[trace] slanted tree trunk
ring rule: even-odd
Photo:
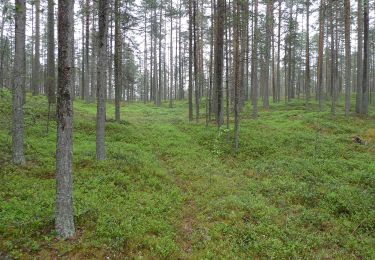
[[[64,239],[72,237],[75,232],[73,216],[73,198],[72,153],[72,143],[73,111],[71,95],[73,71],[71,67],[71,52],[73,52],[72,39],[74,33],[73,28],[73,18],[74,0],[59,0],[58,5],[58,84],[57,107],[57,137],[56,160],[56,196],[55,219],[55,226],[58,237]]]
[[[105,117],[106,111],[105,107],[106,97],[106,76],[107,54],[107,47],[108,25],[108,17],[109,5],[108,0],[99,0],[99,6],[98,11],[99,21],[98,42],[98,52],[97,75],[97,113],[96,136],[96,156],[97,160],[105,160]]]
[[[13,77],[12,100],[12,151],[13,163],[17,165],[21,165],[25,164],[24,149],[24,142],[23,138],[24,132],[24,117],[23,110],[25,81],[25,65],[24,61],[25,57],[25,34],[26,12],[26,5],[25,0],[16,0],[15,3],[16,7],[15,18],[15,41],[14,64]]]

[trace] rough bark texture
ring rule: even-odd
[[[97,113],[96,136],[96,154],[97,160],[105,160],[105,117],[106,111],[105,107],[106,97],[106,76],[107,54],[107,47],[108,25],[108,13],[109,5],[108,0],[99,0],[99,20],[98,43],[98,52],[97,75]]]
[[[73,115],[73,110],[71,97],[72,75],[73,70],[71,60],[71,53],[73,49],[71,38],[73,37],[73,12],[74,0],[59,0],[58,5],[58,84],[57,107],[57,138],[56,161],[56,197],[55,220],[55,226],[57,233],[60,238],[65,239],[73,236],[75,232],[73,217],[73,196],[72,192],[73,188],[72,163],[72,137]]]
[[[223,98],[222,82],[223,66],[223,51],[224,29],[224,24],[226,13],[226,7],[225,0],[218,0],[216,8],[215,25],[214,51],[214,68],[213,85],[215,98],[215,102],[213,102],[217,126],[220,127],[223,123],[224,119]]]
[[[25,33],[26,11],[26,7],[25,0],[16,0],[15,5],[16,5],[15,18],[15,45],[14,66],[13,77],[12,100],[13,104],[12,115],[12,141],[13,163],[17,165],[21,165],[25,164],[23,134],[24,136],[24,117],[23,112],[24,96],[23,92],[25,87],[24,63],[25,51]]]

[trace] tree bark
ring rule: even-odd
[[[189,79],[188,92],[188,96],[189,102],[188,100],[189,106],[189,121],[193,121],[193,104],[192,100],[193,90],[193,43],[193,0],[189,0],[189,5],[188,9],[189,13],[189,60]]]
[[[56,103],[56,97],[55,93],[56,89],[55,64],[55,47],[54,24],[54,19],[55,21],[54,12],[54,0],[48,0],[48,39],[47,62],[47,88],[48,100],[49,104],[53,104]]]
[[[25,164],[24,149],[24,142],[23,138],[24,132],[24,115],[23,111],[25,80],[25,65],[24,61],[25,57],[25,34],[26,12],[26,5],[25,0],[16,0],[15,3],[16,7],[15,18],[15,43],[14,66],[13,77],[12,100],[13,105],[12,122],[12,147],[13,163],[17,165],[21,165]]]
[[[73,196],[72,192],[73,188],[72,165],[72,144],[73,110],[71,97],[72,75],[73,71],[71,65],[71,52],[73,52],[72,39],[74,33],[73,28],[73,18],[74,0],[59,0],[58,5],[58,84],[57,107],[57,137],[56,160],[56,197],[55,220],[55,226],[58,237],[64,239],[72,237],[75,232],[73,216]]]
[[[363,13],[364,23],[363,54],[363,67],[362,94],[362,106],[361,113],[365,115],[369,114],[368,113],[368,85],[369,81],[368,77],[369,71],[369,54],[370,56],[369,49],[369,0],[364,0],[364,8]]]
[[[345,116],[348,117],[349,115],[350,109],[350,105],[351,75],[351,47],[350,34],[351,30],[350,5],[350,0],[345,0],[344,3],[345,35]]]
[[[120,121],[120,113],[121,91],[121,78],[120,80],[121,74],[121,38],[120,23],[120,19],[119,0],[115,0],[114,8],[115,14],[115,44],[114,65],[115,89],[115,119],[118,124]]]
[[[323,61],[324,41],[324,32],[325,8],[325,0],[321,0],[320,5],[319,12],[319,37],[318,58],[318,83],[317,87],[318,95],[319,109],[321,112],[322,108],[322,98],[323,98],[322,94],[323,90],[322,91],[323,79]]]
[[[32,92],[34,96],[39,94],[40,90],[40,77],[39,79],[40,71],[40,0],[35,0],[35,49],[34,64],[33,68],[32,87]]]
[[[106,76],[107,54],[107,47],[108,25],[108,17],[109,5],[108,0],[99,0],[99,5],[98,12],[99,20],[98,43],[98,52],[97,75],[97,113],[96,136],[96,156],[97,160],[105,160],[105,120],[106,108],[105,104],[106,100]]]
[[[258,37],[259,33],[258,22],[258,0],[255,0],[254,13],[254,27],[252,53],[251,77],[252,96],[252,104],[253,106],[252,117],[257,119],[258,115],[257,101],[258,97]]]
[[[363,72],[363,20],[363,0],[358,0],[358,15],[357,19],[358,25],[358,30],[357,51],[357,80],[356,101],[356,112],[360,114],[362,114],[362,100],[363,94],[362,96]]]
[[[218,129],[222,125],[224,120],[223,97],[222,83],[223,65],[223,51],[224,29],[224,23],[226,15],[226,5],[225,0],[217,0],[216,13],[215,21],[215,25],[214,54],[214,74],[213,78],[214,78],[213,84],[215,97],[216,101],[214,102],[216,115],[215,116]]]

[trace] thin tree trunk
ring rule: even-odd
[[[323,61],[324,41],[324,32],[325,8],[325,0],[321,0],[319,11],[320,12],[319,17],[319,37],[318,58],[318,84],[317,88],[318,94],[319,110],[322,111],[322,98],[323,98],[322,94],[323,74]]]
[[[90,27],[89,29],[90,21],[90,5],[89,0],[86,0],[85,9],[86,9],[85,12],[86,18],[85,16],[86,22],[86,26],[85,31],[86,29],[85,38],[86,36],[85,43],[85,79],[84,84],[85,82],[84,89],[84,95],[85,101],[86,103],[90,102],[90,93],[89,87],[90,89],[89,78],[90,73],[89,64],[89,43]]]
[[[363,81],[363,55],[363,6],[362,4],[363,0],[358,0],[358,26],[357,55],[357,81],[356,102],[356,112],[360,114],[362,114],[362,97],[363,97],[362,93],[363,85],[362,87]]]
[[[25,87],[25,65],[24,61],[25,57],[25,34],[26,12],[26,5],[25,0],[16,0],[15,3],[17,7],[15,14],[15,41],[14,64],[13,78],[12,99],[13,106],[12,121],[12,149],[13,163],[17,165],[21,165],[25,164],[24,149],[24,142],[23,138],[24,132],[24,114],[23,112],[24,96],[23,92]]]
[[[305,92],[306,102],[306,106],[309,106],[310,96],[311,95],[310,88],[311,81],[310,70],[310,33],[309,35],[310,29],[310,22],[309,24],[310,18],[310,0],[306,0],[306,55],[305,74]]]
[[[40,0],[35,0],[35,51],[33,71],[32,84],[32,91],[33,95],[38,95],[40,91],[40,77],[39,79],[40,71]]]
[[[345,0],[344,3],[345,28],[345,116],[348,117],[349,115],[350,109],[350,105],[351,75],[351,47],[350,34],[351,30],[350,5],[350,0]]]
[[[193,43],[193,1],[195,0],[189,0],[189,5],[188,9],[189,13],[189,60],[189,83],[188,87],[189,111],[189,121],[193,121],[193,104],[192,100],[193,90]]]
[[[51,105],[52,104],[56,103],[56,97],[55,93],[56,89],[55,72],[55,45],[54,38],[55,40],[54,33],[54,0],[48,0],[48,35],[47,68],[47,85],[48,101]]]
[[[254,33],[253,37],[252,56],[252,63],[251,82],[251,86],[253,90],[252,101],[253,108],[252,115],[253,119],[258,117],[257,99],[258,99],[258,47],[258,37],[259,33],[258,22],[258,0],[255,0],[254,17]]]
[[[362,91],[362,106],[361,113],[365,115],[369,114],[368,113],[368,86],[369,80],[368,82],[369,66],[369,54],[370,56],[369,49],[369,0],[364,0],[364,8],[363,12],[364,22],[364,34],[363,55],[364,53],[363,60],[363,70]]]
[[[109,5],[108,0],[99,0],[98,14],[99,20],[98,43],[98,52],[97,75],[97,113],[96,136],[96,156],[97,160],[105,160],[105,120],[106,108],[105,104],[106,100],[106,76],[107,54],[107,47],[108,25],[108,19]]]
[[[119,0],[115,0],[114,8],[115,14],[115,47],[114,62],[115,90],[115,119],[118,124],[120,121],[120,112],[121,92],[121,78],[120,80],[121,74],[121,41],[120,20]]]

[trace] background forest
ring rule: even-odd
[[[94,258],[120,259],[137,257],[178,259],[223,258],[318,258],[375,259],[375,0],[122,0],[1,0],[0,7],[0,259],[57,258],[79,259]]]

